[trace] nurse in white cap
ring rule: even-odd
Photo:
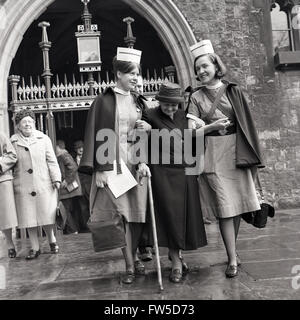
[[[190,128],[201,126],[201,120],[208,124],[220,119],[224,119],[225,129],[208,133],[205,138],[205,157],[204,172],[199,176],[201,209],[204,216],[215,215],[219,222],[220,230],[228,256],[228,265],[225,272],[227,277],[235,277],[238,273],[239,258],[236,252],[236,241],[238,234],[241,214],[260,209],[260,205],[257,198],[254,181],[254,174],[257,167],[263,167],[258,137],[248,104],[241,89],[234,83],[222,80],[226,73],[226,69],[219,56],[215,53],[210,40],[203,40],[190,48],[194,58],[194,72],[201,85],[191,96],[188,112],[191,116],[189,123]]]
[[[146,107],[140,97],[132,92],[135,88],[140,70],[141,51],[129,48],[119,47],[113,61],[113,67],[116,85],[114,88],[109,87],[100,95],[96,98],[89,112],[86,128],[84,144],[85,148],[80,164],[79,171],[93,174],[93,180],[91,188],[90,204],[91,208],[91,219],[95,221],[100,220],[105,216],[119,214],[123,217],[125,226],[126,247],[122,248],[126,266],[126,272],[122,279],[123,283],[128,284],[132,283],[137,275],[145,275],[145,268],[141,261],[136,258],[136,249],[146,220],[147,198],[147,184],[142,178],[151,174],[148,167],[144,162],[137,165],[133,164],[131,160],[133,156],[135,137],[135,129],[147,131],[152,127],[145,121]],[[110,128],[116,135],[118,148],[114,155],[114,161],[123,160],[132,175],[141,183],[115,199],[107,185],[109,171],[113,171],[113,164],[105,159],[101,159],[98,152],[107,143],[97,137],[97,133]],[[108,250],[113,234],[107,234],[108,241],[101,250]]]

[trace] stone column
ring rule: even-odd
[[[175,66],[167,66],[166,68],[165,66],[165,71],[168,77],[169,81],[174,83],[175,82],[175,78],[176,70]]]
[[[45,85],[46,89],[46,100],[48,108],[47,115],[47,124],[48,134],[53,144],[54,147],[56,143],[56,136],[54,120],[54,116],[51,110],[49,110],[49,100],[51,97],[51,80],[52,74],[50,68],[49,55],[49,51],[51,47],[52,46],[50,41],[48,40],[47,29],[50,25],[50,23],[43,21],[38,24],[38,26],[42,28],[42,40],[39,44],[40,48],[42,49],[43,55],[43,70],[42,77],[44,80]]]

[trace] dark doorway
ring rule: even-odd
[[[73,145],[75,141],[80,140],[84,141],[84,133],[86,121],[88,110],[75,110],[77,111],[55,112],[54,115],[55,119],[56,135],[56,140],[63,140],[69,153],[73,154]]]
[[[83,5],[81,0],[55,0],[47,9],[28,29],[25,34],[14,59],[11,67],[10,74],[15,74],[20,75],[25,78],[25,82],[28,82],[29,76],[34,76],[41,75],[43,67],[42,54],[39,44],[41,40],[41,28],[38,27],[38,23],[42,21],[46,21],[50,23],[50,27],[47,29],[49,41],[53,42],[49,52],[51,72],[55,75],[59,75],[62,80],[65,73],[69,79],[72,79],[71,75],[75,74],[76,79],[79,79],[79,73],[77,53],[77,44],[75,34],[78,25],[82,24],[81,17],[83,10]],[[136,38],[135,48],[142,51],[142,64],[143,76],[146,76],[147,70],[157,69],[159,74],[160,68],[173,64],[171,57],[160,39],[159,35],[149,22],[121,0],[91,0],[89,4],[89,10],[93,17],[91,22],[98,25],[98,30],[102,32],[100,41],[102,65],[101,79],[106,79],[106,71],[111,73],[112,65],[112,59],[116,52],[118,46],[125,46],[124,39],[127,29],[127,25],[123,22],[123,18],[130,16],[136,21],[132,24],[133,33]]]

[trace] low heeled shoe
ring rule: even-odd
[[[13,248],[9,249],[8,250],[8,257],[11,258],[16,258],[16,250]]]
[[[50,246],[50,250],[52,254],[57,254],[59,251],[59,245],[58,247],[57,243],[50,243],[49,246]]]
[[[31,249],[25,259],[28,260],[32,260],[38,258],[38,257],[41,253],[40,248],[39,250],[35,250]]]
[[[147,262],[152,260],[152,254],[151,250],[146,250],[146,252],[141,253],[141,255],[140,256],[142,261]]]
[[[126,284],[130,284],[134,282],[135,278],[135,275],[133,271],[129,270],[128,270],[122,278],[122,283]]]
[[[134,262],[134,268],[135,272],[133,272],[137,275],[145,275],[145,267],[143,263],[139,260],[138,260]]]
[[[176,283],[180,283],[182,279],[182,273],[179,268],[178,270],[176,267],[176,269],[172,269],[170,274],[169,277],[170,282]]]
[[[228,265],[225,271],[225,273],[226,277],[231,278],[236,277],[238,274],[238,267],[235,265]]]
[[[179,258],[182,264],[182,272],[185,273],[189,272],[189,268],[187,264],[184,260],[182,256],[180,254]],[[170,255],[168,255],[169,262],[170,261],[172,261],[172,259]]]

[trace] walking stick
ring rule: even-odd
[[[160,288],[161,291],[163,291],[162,276],[161,269],[159,252],[157,236],[156,224],[154,210],[153,197],[151,181],[151,177],[149,177],[148,180],[148,189],[149,195],[150,209],[152,226],[154,242],[155,253],[156,259],[157,269],[158,281]]]

